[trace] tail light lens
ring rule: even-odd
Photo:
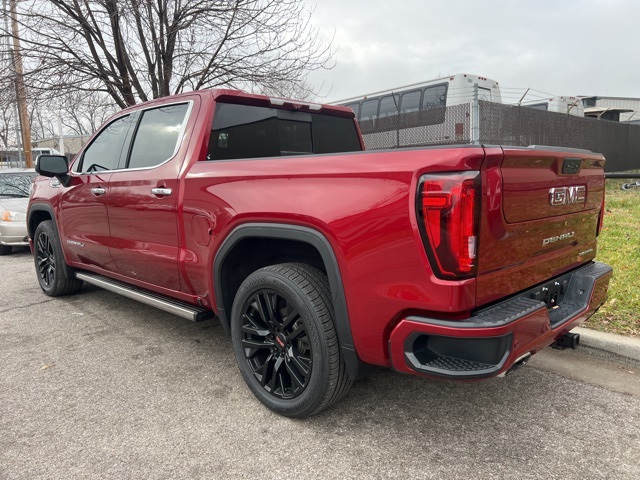
[[[462,279],[475,276],[477,269],[478,232],[480,205],[480,177],[478,172],[463,172],[421,176],[418,190],[417,205],[419,222],[425,248],[436,276],[443,279]]]
[[[597,225],[596,236],[597,237],[602,229],[604,220],[605,206],[605,193],[603,190],[603,196]]]

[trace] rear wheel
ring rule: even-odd
[[[58,234],[51,220],[47,220],[40,223],[36,229],[34,236],[34,257],[37,276],[40,286],[44,293],[52,297],[70,294],[79,290],[82,285],[82,281],[75,279],[70,279],[66,277],[64,271],[66,267],[60,245]]]
[[[7,255],[11,254],[12,250],[12,247],[10,246],[4,245],[0,245],[0,256]]]
[[[234,301],[231,318],[231,329],[234,351],[239,368],[249,388],[264,405],[282,415],[299,418],[308,417],[327,407],[344,396],[352,383],[346,372],[335,329],[328,281],[324,273],[308,265],[290,263],[266,267],[251,274],[240,287]]]

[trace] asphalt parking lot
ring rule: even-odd
[[[331,409],[305,421],[284,419],[265,409],[248,391],[235,365],[229,339],[216,322],[193,323],[88,285],[77,295],[56,299],[48,298],[39,290],[30,255],[26,251],[0,258],[0,479],[73,479],[324,478],[547,479],[640,479],[640,394],[640,373],[629,366],[608,364],[602,368],[621,372],[620,389],[585,380],[599,360],[542,352],[540,360],[502,379],[463,384],[426,380],[383,370],[357,382],[344,400]],[[565,358],[584,365],[580,375],[547,366]]]

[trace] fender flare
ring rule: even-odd
[[[31,221],[33,214],[37,212],[46,212],[50,217],[59,236],[61,252],[65,261],[63,270],[65,278],[70,279],[75,279],[75,271],[65,262],[67,261],[66,257],[60,236],[60,230],[58,226],[55,213],[53,207],[47,203],[35,203],[30,205],[27,214],[27,233],[32,240],[35,233],[35,227],[33,230]]]
[[[47,203],[35,203],[30,205],[27,214],[27,228],[30,239],[31,237],[32,239],[36,229],[31,230],[31,220],[34,213],[43,211],[49,214],[55,226],[57,231],[59,231],[55,214],[53,207]]]
[[[355,350],[340,268],[331,244],[323,234],[311,228],[296,225],[269,223],[247,223],[236,227],[225,239],[215,255],[213,269],[213,279],[217,309],[217,313],[224,329],[229,331],[230,318],[227,312],[232,307],[223,304],[222,280],[222,267],[226,258],[238,242],[247,238],[270,238],[299,241],[310,245],[318,251],[326,268],[335,315],[335,325],[339,343],[345,360],[345,366],[350,377],[355,379],[364,365],[359,359]]]

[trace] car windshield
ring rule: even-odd
[[[34,172],[12,173],[4,173],[0,171],[0,197],[19,198],[24,198],[29,197],[30,184],[37,173]]]

